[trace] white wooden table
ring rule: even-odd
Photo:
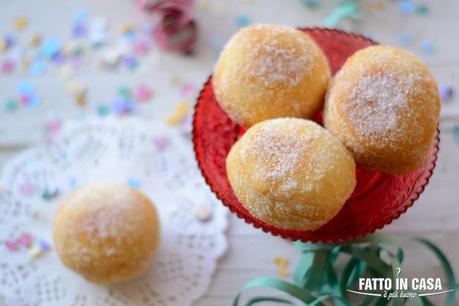
[[[123,73],[112,74],[93,69],[84,70],[77,77],[89,87],[89,111],[98,100],[112,94],[120,84],[133,84],[138,81],[152,83],[158,93],[154,101],[144,109],[144,118],[163,119],[180,99],[169,79],[177,75],[199,86],[211,71],[214,60],[211,44],[223,41],[235,31],[235,18],[240,15],[247,16],[253,21],[280,23],[299,26],[318,26],[337,1],[322,1],[322,8],[315,10],[307,10],[297,1],[263,0],[243,1],[199,1],[198,18],[201,34],[196,56],[188,58],[162,53],[158,55],[156,63],[142,72],[133,74]],[[459,145],[453,138],[452,130],[455,123],[459,123],[459,102],[457,98],[444,105],[442,112],[440,156],[435,173],[428,187],[413,207],[397,221],[384,228],[383,232],[394,234],[401,237],[422,236],[433,240],[444,249],[459,276],[459,203]],[[396,34],[402,32],[412,33],[414,42],[406,48],[421,56],[430,67],[441,84],[452,84],[459,91],[459,41],[456,33],[459,28],[459,2],[446,0],[426,1],[431,10],[430,16],[402,16],[396,4],[388,1],[385,11],[365,11],[360,21],[355,23],[345,22],[344,27],[349,30],[364,33],[383,43],[396,44]],[[273,262],[274,256],[287,256],[290,260],[289,269],[293,270],[297,255],[293,248],[292,243],[266,234],[231,216],[228,233],[230,249],[221,261],[209,292],[194,305],[205,306],[230,305],[232,299],[246,281],[256,277],[276,275],[277,269]],[[110,1],[106,0],[48,1],[31,0],[27,1],[5,0],[0,5],[0,33],[11,31],[11,19],[16,16],[27,16],[31,18],[31,31],[67,38],[72,14],[80,8],[85,8],[93,15],[107,17],[113,27],[119,27],[125,21],[133,22],[139,18],[133,0]],[[77,112],[56,71],[49,71],[44,76],[33,78],[45,101],[41,109],[31,113],[21,113],[14,118],[10,115],[0,114],[0,122],[8,122],[9,130],[0,135],[0,166],[10,157],[22,149],[33,144],[40,138],[39,128],[48,116],[76,117]],[[430,255],[415,245],[406,244],[408,251],[406,273],[423,277],[440,275],[440,268]],[[0,101],[13,92],[19,81],[30,78],[20,72],[10,76],[0,75]],[[433,41],[437,47],[435,53],[429,56],[420,54],[420,44],[423,39]]]

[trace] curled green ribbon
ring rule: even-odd
[[[283,298],[271,296],[259,296],[249,299],[243,306],[251,306],[263,302],[272,302],[282,305],[297,305],[291,299],[295,299],[305,305],[324,306],[326,300],[332,301],[335,306],[350,306],[347,289],[354,284],[362,276],[368,277],[389,278],[393,280],[400,276],[401,266],[404,260],[404,253],[400,246],[400,242],[395,237],[379,234],[370,234],[363,238],[344,243],[332,244],[317,244],[296,242],[295,247],[301,254],[297,267],[293,275],[293,282],[271,277],[261,277],[250,281],[241,289],[245,291],[255,287],[263,287],[275,289],[286,294],[288,298]],[[456,297],[456,279],[452,268],[444,253],[432,242],[423,238],[414,238],[413,240],[423,245],[434,254],[439,261],[445,273],[447,286],[447,295],[444,306],[454,306]],[[372,305],[380,306],[384,305],[403,306],[409,298],[396,298],[390,299],[377,295],[375,296],[366,296],[360,304],[361,306]],[[417,296],[411,299],[414,305],[425,306],[433,305],[426,296],[418,292]],[[347,260],[342,269],[337,269],[336,264],[338,257],[346,256]],[[233,306],[241,306],[242,290],[234,299]]]

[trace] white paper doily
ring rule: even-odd
[[[149,124],[132,119],[119,120],[107,119],[102,121],[92,120],[69,123],[57,137],[21,154],[6,164],[0,184],[4,189],[0,196],[0,293],[6,305],[105,306],[139,305],[172,306],[187,306],[206,292],[219,257],[224,253],[227,245],[225,231],[227,224],[227,210],[219,204],[204,182],[196,166],[190,141],[179,133],[159,123]],[[77,186],[95,181],[121,181],[136,186],[153,200],[159,211],[161,223],[161,244],[151,268],[144,276],[132,282],[108,287],[92,284],[62,265],[53,249],[36,259],[31,259],[26,250],[11,251],[4,244],[25,231],[52,243],[51,225],[55,210],[62,198]],[[211,212],[211,218],[205,222],[196,218],[196,210]],[[51,193],[56,190],[60,193],[50,200],[44,199],[43,192]]]

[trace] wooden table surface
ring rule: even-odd
[[[159,52],[156,64],[140,73],[130,74],[126,73],[110,74],[95,69],[81,72],[77,77],[87,84],[90,92],[88,112],[100,97],[106,96],[121,84],[131,84],[137,80],[151,82],[159,92],[153,103],[144,110],[144,117],[151,119],[163,119],[180,99],[169,79],[177,75],[200,86],[211,71],[214,60],[212,45],[225,41],[236,30],[235,19],[248,18],[252,21],[279,23],[301,26],[318,26],[337,1],[319,1],[323,6],[315,10],[308,10],[297,1],[264,0],[242,1],[199,1],[197,15],[201,34],[196,55],[188,58]],[[426,62],[442,85],[451,85],[459,90],[459,41],[455,32],[459,29],[459,1],[439,0],[435,1],[424,1],[432,12],[427,16],[403,16],[395,1],[384,1],[387,7],[383,10],[365,9],[359,22],[343,22],[344,29],[366,34],[385,44],[397,44],[396,36],[403,32],[412,34],[413,42],[405,48],[417,54]],[[459,142],[453,138],[453,127],[459,120],[459,102],[457,98],[445,103],[442,110],[440,155],[435,172],[427,188],[415,205],[397,221],[381,230],[401,237],[421,236],[431,239],[441,246],[454,266],[455,271],[459,276],[459,203]],[[231,215],[228,232],[229,246],[228,252],[221,260],[208,294],[194,304],[201,306],[230,305],[233,298],[246,281],[256,277],[276,275],[277,269],[273,262],[274,256],[284,256],[290,259],[289,266],[291,272],[294,268],[297,255],[291,242],[271,236],[253,228]],[[119,25],[126,20],[135,22],[137,14],[134,1],[128,0],[111,1],[105,0],[45,1],[31,0],[27,1],[5,0],[0,5],[0,34],[11,31],[11,20],[16,16],[29,16],[31,20],[31,31],[67,37],[72,14],[81,7],[93,14],[107,17],[111,25]],[[33,112],[17,114],[19,118],[0,112],[0,162],[0,167],[15,153],[37,142],[42,134],[34,132],[41,130],[50,114],[64,118],[74,118],[78,114],[56,71],[52,71],[33,79],[45,101],[43,107]],[[433,260],[432,256],[417,245],[407,242],[405,247],[408,251],[405,274],[423,277],[441,275],[439,264]],[[0,102],[12,93],[21,79],[32,79],[25,74],[19,72],[10,76],[0,75]],[[422,41],[433,41],[436,50],[430,55],[421,54]]]

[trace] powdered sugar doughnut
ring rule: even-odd
[[[314,122],[308,120],[289,118],[283,118],[264,121],[253,126],[233,145],[226,159],[226,167],[229,181],[236,196],[243,206],[254,216],[267,223],[283,229],[298,230],[314,230],[325,224],[339,212],[353,191],[356,184],[355,164],[351,155],[341,143],[329,132]]]
[[[423,164],[431,148],[439,120],[440,108],[440,98],[437,84],[434,78],[425,65],[414,56],[400,49],[382,46],[373,46],[360,51],[350,57],[331,82],[327,95],[324,116],[325,127],[331,131],[340,138],[348,149],[352,152],[357,163],[368,169],[390,173],[400,173],[414,170]]]
[[[158,246],[159,238],[159,223],[156,210],[148,198],[138,191],[122,184],[97,184],[78,189],[68,196],[58,209],[54,219],[53,232],[55,248],[64,265],[82,275],[90,281],[101,283],[111,283],[125,281],[137,276],[148,267]]]
[[[323,99],[330,77],[330,70],[326,59],[322,51],[307,34],[294,28],[278,25],[256,24],[242,29],[230,39],[221,53],[216,65],[212,81],[217,100],[224,111],[234,120],[240,124],[247,127],[264,120],[281,117],[291,117],[310,118],[323,107]]]

